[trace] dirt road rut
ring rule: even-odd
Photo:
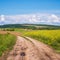
[[[7,58],[7,60],[60,60],[60,55],[59,55],[56,53],[55,53],[53,49],[52,49],[48,46],[42,43],[37,41],[37,40],[32,39],[28,37],[24,38],[19,36],[17,36],[17,40],[15,45],[13,49],[9,54]]]

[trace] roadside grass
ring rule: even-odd
[[[4,52],[12,49],[14,44],[16,43],[16,37],[15,36],[8,33],[4,34],[0,34],[0,55],[1,57]]]

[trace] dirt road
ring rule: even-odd
[[[32,39],[28,37],[24,38],[23,37],[17,36],[17,40],[15,45],[13,49],[8,55],[7,60],[60,60],[60,55],[59,55],[56,53],[55,53],[53,49],[46,45],[42,43],[37,41],[37,40]]]

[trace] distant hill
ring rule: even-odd
[[[0,25],[0,28],[18,28],[31,29],[41,29],[39,30],[44,29],[60,29],[60,26],[51,25],[39,24],[9,24],[5,25]]]

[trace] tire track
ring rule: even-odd
[[[40,56],[41,54],[43,59],[44,57],[44,60],[60,60],[60,55],[59,55],[56,53],[55,52],[53,49],[45,44],[42,43],[34,39],[27,37],[26,36],[27,39],[32,41],[34,43],[32,44],[36,44],[35,45],[38,49],[40,53]]]
[[[33,48],[34,46],[36,51],[37,49],[37,54],[39,58],[39,60],[46,60],[46,57],[42,57],[45,56],[41,53],[40,53],[38,48],[34,43],[34,42],[26,37],[24,37],[26,40],[30,42],[33,46]]]
[[[15,45],[12,51],[10,52],[9,53],[8,58],[7,56],[7,60],[60,60],[60,55],[57,54],[53,51],[55,50],[53,50],[48,46],[47,45],[37,41],[28,37],[23,37],[17,36],[17,40]]]
[[[27,47],[25,43],[25,39],[21,37],[18,36],[17,39],[16,43],[13,49],[9,54],[7,60],[26,60],[26,56],[22,57],[24,56],[22,56],[23,54],[21,55],[22,52],[24,52],[24,55],[25,54]]]
[[[39,56],[39,52],[35,45],[34,45],[32,41],[31,43],[31,41],[26,39],[25,41],[26,41],[28,47],[27,54],[28,60],[41,60]]]
[[[40,60],[39,54],[37,53],[39,53],[37,49],[34,44],[30,41],[24,38],[18,36],[17,38],[18,38],[16,43],[13,49],[9,54],[7,60]],[[21,56],[22,51],[25,55],[26,56]]]

